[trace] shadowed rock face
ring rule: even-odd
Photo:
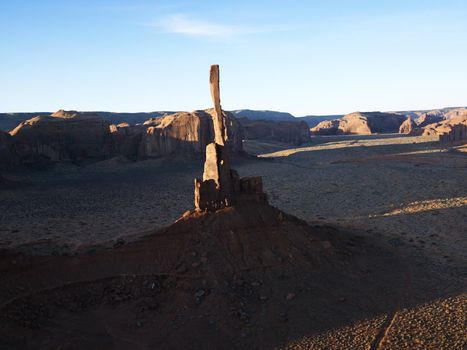
[[[185,153],[190,154],[203,152],[204,148],[212,138],[212,134],[208,115],[203,112],[195,112],[191,113],[178,113],[164,117],[159,120],[157,125],[149,125],[142,133],[141,145],[138,151],[138,158],[142,158],[159,157],[179,153]]]
[[[401,125],[399,129],[399,133],[404,134],[409,134],[415,129],[416,125],[413,121],[411,117],[409,116]]]
[[[0,169],[5,168],[9,168],[15,165],[17,160],[11,136],[7,132],[0,131]]]
[[[385,133],[398,132],[401,125],[405,118],[404,116],[396,114],[375,112],[363,113],[357,112],[346,115],[342,120],[339,129],[345,134],[360,134]]]
[[[141,125],[137,125],[131,126],[127,123],[122,123],[117,125],[110,125],[110,129],[117,154],[122,155],[130,159],[136,160],[138,157],[140,148],[142,144],[142,135],[146,132],[147,126]]]
[[[439,114],[435,114],[425,113],[418,117],[415,122],[418,127],[424,127],[430,124],[436,123],[440,122],[445,119],[443,115]]]
[[[61,109],[51,114],[52,117],[67,119],[68,118],[73,118],[82,116],[82,114],[76,111],[72,110],[68,111]],[[97,117],[97,115],[92,114],[92,116]],[[87,113],[84,115],[89,115],[89,113]]]
[[[391,113],[371,112],[355,112],[345,115],[342,119],[330,121],[323,121],[310,131],[316,134],[353,134],[368,135],[374,133],[397,133],[406,116]]]
[[[33,118],[21,123],[10,133],[14,142],[20,162],[24,163],[40,161],[55,161],[66,160],[77,161],[90,158],[97,159],[104,159],[112,156],[115,152],[112,137],[110,131],[109,124],[97,116],[92,114],[81,114],[74,112],[59,111],[51,116],[40,116]]]
[[[255,139],[270,140],[299,145],[310,140],[310,131],[308,125],[303,121],[279,121],[257,120],[250,120],[246,118],[242,118],[238,119],[244,130],[244,135],[245,139]]]
[[[215,112],[212,108],[205,111],[195,111],[191,113],[184,112],[171,115],[152,121],[147,129],[143,131],[141,143],[138,152],[138,158],[160,157],[175,154],[186,154],[191,155],[204,153],[206,146],[215,140],[214,126]],[[228,112],[222,112],[222,119],[224,131],[227,136],[225,144],[232,152],[237,153],[242,152],[242,127],[234,117]]]
[[[321,122],[316,126],[312,128],[311,127],[311,132],[316,135],[334,135],[339,133],[339,128],[340,120],[335,119],[337,120],[326,120]]]
[[[89,159],[98,160],[120,155],[136,160],[155,157],[164,157],[174,155],[181,155],[189,157],[198,156],[204,153],[206,145],[214,141],[214,130],[213,123],[215,112],[214,108],[205,111],[183,112],[149,120],[142,125],[131,126],[127,123],[122,123],[118,125],[111,125],[97,115],[90,113],[81,114],[75,111],[68,111],[60,110],[48,116],[38,116],[21,123],[8,134],[0,135],[0,164],[11,164],[11,150],[15,150],[15,163],[44,163],[62,161],[79,161]],[[222,121],[226,139],[225,143],[231,152],[238,153],[242,152],[243,129],[236,119],[228,112],[223,112]]]
[[[442,143],[447,143],[460,144],[467,143],[467,125],[461,124],[457,124],[452,126],[450,131],[446,133],[439,136],[439,141]]]

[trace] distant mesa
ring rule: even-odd
[[[208,109],[204,111],[182,112],[170,115],[145,123],[146,129],[142,131],[141,142],[137,154],[138,159],[166,156],[174,154],[203,154],[207,145],[213,141],[215,137],[214,128],[212,117],[214,113],[214,109]],[[242,145],[243,133],[242,127],[234,117],[229,112],[223,112],[223,115],[226,120],[226,130],[230,141],[228,145],[231,151],[238,154],[243,151]]]
[[[35,116],[22,122],[7,134],[3,133],[1,142],[3,151],[0,151],[0,167],[10,167],[15,164],[39,165],[41,166],[61,161],[81,162],[102,160],[117,156],[124,156],[133,160],[164,157],[177,157],[200,158],[204,153],[207,145],[214,140],[214,109],[198,110],[191,112],[180,112],[152,117],[139,124],[133,125],[127,122],[111,124],[100,116],[99,112],[89,112],[67,111],[62,109],[51,114]],[[221,111],[226,124],[225,128],[229,141],[227,145],[232,154],[243,154],[242,142],[247,130],[247,139],[264,139],[297,144],[308,141],[309,131],[304,122],[282,122],[262,121],[250,122],[244,118],[242,123],[231,112]]]
[[[80,117],[81,115],[79,112],[71,110],[70,111],[66,111],[62,109],[59,110],[51,114],[52,117],[61,118],[71,118]]]
[[[369,135],[375,133],[397,133],[405,118],[403,115],[393,113],[371,112],[356,112],[345,115],[343,118],[329,121],[324,121],[320,123],[315,127],[311,129],[311,132],[316,135],[354,134],[365,135]]]
[[[0,162],[1,168],[15,164],[44,164],[62,161],[80,162],[90,160],[102,160],[121,155],[134,160],[169,156],[198,157],[204,153],[206,145],[213,141],[214,136],[212,118],[213,109],[209,109],[205,111],[183,112],[150,119],[142,125],[132,125],[128,123],[110,124],[95,113],[82,113],[75,111],[60,110],[50,115],[40,115],[22,122],[8,134],[2,132],[1,141]],[[243,128],[229,112],[223,112],[227,121],[226,129],[230,139],[229,146],[232,152],[238,154],[242,153]]]
[[[275,141],[296,145],[300,145],[303,143],[309,142],[311,134],[308,124],[303,121],[297,121],[296,119],[292,121],[282,121],[258,120],[253,120],[246,118],[239,118],[238,120],[243,128],[244,138],[247,140],[253,140],[257,139]]]
[[[10,134],[15,148],[19,163],[26,163],[30,164],[63,161],[80,161],[86,159],[102,160],[113,156],[113,143],[110,131],[109,124],[96,115],[88,113],[82,114],[72,111],[68,112],[61,110],[52,115],[35,117],[19,124]]]
[[[297,117],[298,121],[303,121],[307,123],[310,129],[313,128],[323,121],[328,121],[341,119],[344,115],[306,115],[308,116]]]
[[[423,135],[427,136],[432,135],[437,135],[447,132],[446,126],[455,123],[462,123],[463,116],[467,113],[467,108],[463,107],[447,108],[429,111],[404,111],[391,113],[373,112],[356,112],[348,114],[340,118],[324,120],[311,129],[311,133],[315,135],[328,135],[351,134],[367,135],[377,133],[400,133],[415,136]]]

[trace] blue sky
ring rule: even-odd
[[[209,64],[221,64],[221,96],[224,109],[248,108],[287,111],[296,115],[348,113],[354,111],[423,109],[467,105],[467,1],[439,0],[318,0],[219,1],[79,0],[72,1],[34,0],[0,0],[0,112],[29,111],[51,111],[60,109],[128,111],[179,110],[201,109],[211,106],[208,84]]]

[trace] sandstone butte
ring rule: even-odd
[[[245,139],[256,139],[276,141],[298,145],[300,145],[309,141],[311,134],[307,123],[303,121],[281,121],[259,120],[251,120],[247,118],[239,118],[238,121],[242,125]]]
[[[374,133],[397,133],[401,125],[405,118],[405,116],[392,113],[370,112],[355,112],[346,115],[340,119],[328,121],[324,121],[320,123],[315,127],[311,129],[311,133],[318,135],[347,134],[355,134],[368,135]]]

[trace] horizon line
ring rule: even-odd
[[[284,113],[289,114],[295,118],[308,117],[334,116],[345,115],[358,112],[365,113],[375,112],[388,113],[413,112],[429,111],[446,109],[467,108],[467,105],[460,105],[456,106],[449,106],[430,108],[403,109],[381,110],[356,110],[344,113],[331,113],[309,114],[303,114],[297,115],[287,111],[270,109],[239,108],[237,109],[222,109],[228,112],[231,112],[248,110],[260,112],[267,112]],[[32,114],[36,113],[39,115],[48,113],[50,114],[60,110],[71,111],[76,111],[81,113],[102,112],[120,114],[126,113],[127,114],[133,114],[144,113],[148,114],[152,113],[169,112],[173,113],[182,112],[189,112],[208,109],[212,107],[210,107],[203,109],[194,109],[189,111],[185,110],[163,109],[147,111],[124,111],[102,110],[91,109],[87,110],[83,109],[72,109],[60,108],[53,111],[30,111],[0,112],[0,114]]]

